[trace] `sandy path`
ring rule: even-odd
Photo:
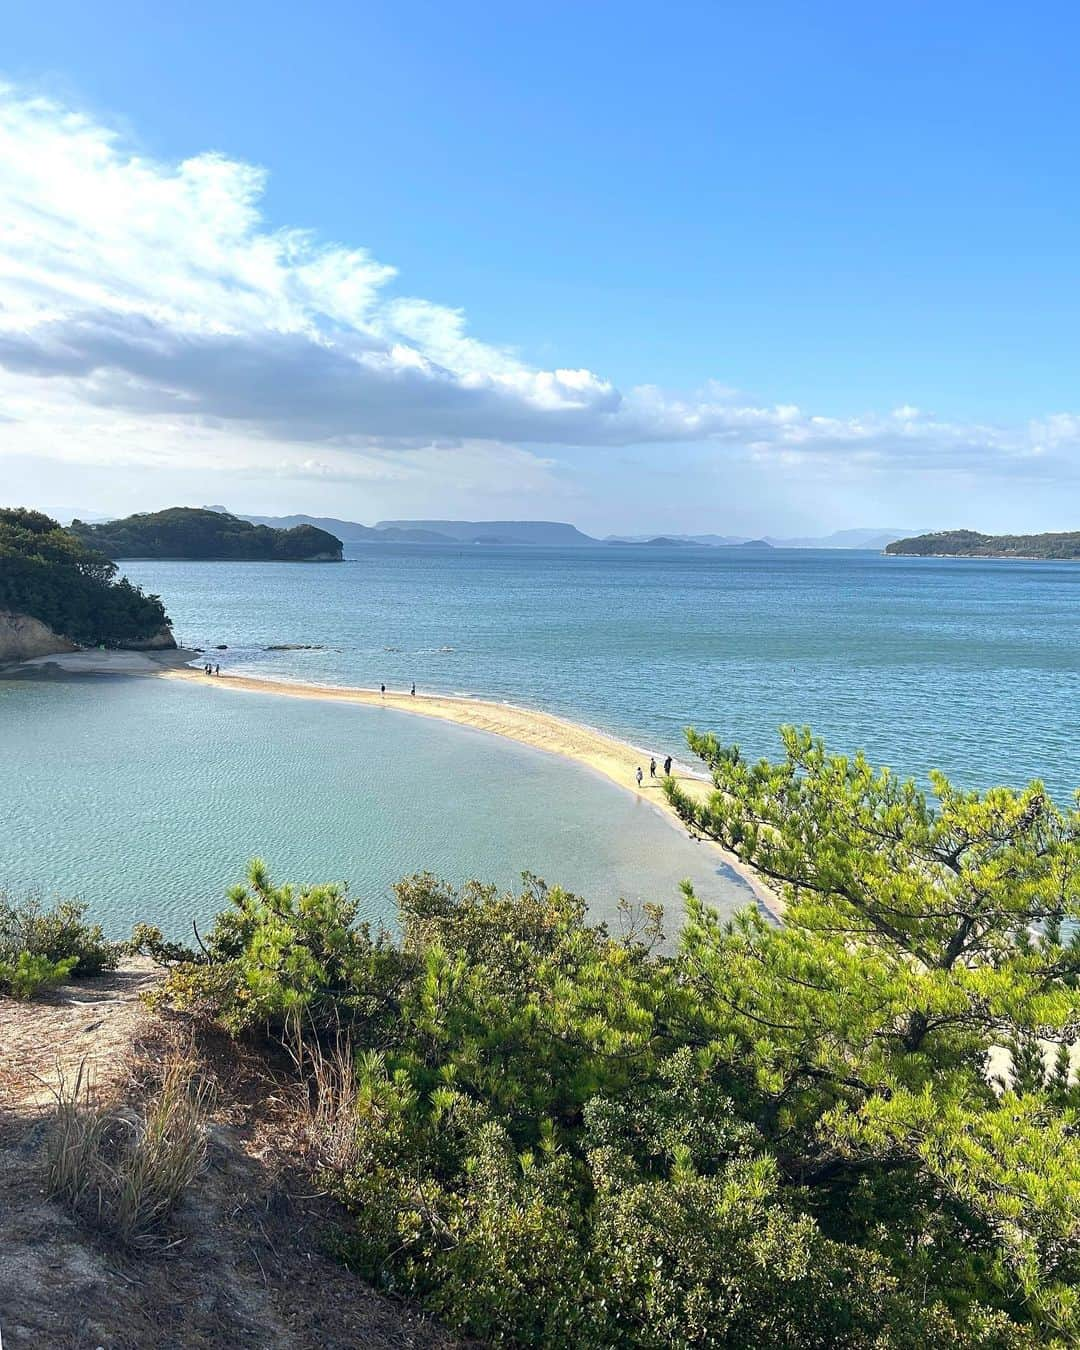
[[[437,695],[390,692],[269,680],[231,674],[209,677],[200,670],[186,667],[160,670],[160,678],[195,681],[224,691],[266,693],[287,697],[333,701],[381,707],[451,722],[492,734],[574,760],[654,805],[678,825],[683,826],[661,790],[661,778],[649,780],[649,754],[606,734],[550,714],[486,700]],[[760,903],[777,918],[783,911],[783,902],[761,879],[732,854],[711,841],[705,841],[749,884]],[[703,800],[711,792],[711,784],[676,768],[675,776],[686,793]],[[635,773],[640,764],[645,775],[642,787],[637,787]]]
[[[112,1071],[123,1062],[135,1034],[147,1015],[138,995],[152,987],[164,972],[146,958],[128,958],[114,971],[92,978],[71,981],[27,1002],[0,997],[0,1114],[13,1109],[37,1109],[50,1104],[61,1079],[71,1086],[84,1063],[96,1088],[106,1087]]]

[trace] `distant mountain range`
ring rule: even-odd
[[[584,534],[571,524],[546,521],[486,521],[482,522],[443,520],[397,520],[377,522],[375,529],[381,533],[390,530],[414,530],[419,529],[450,538],[456,542],[545,546],[552,547],[576,547],[592,545],[598,541]]]
[[[304,524],[328,531],[347,543],[419,542],[546,547],[583,547],[601,544],[664,547],[690,547],[873,549],[879,551],[892,541],[919,532],[908,527],[875,527],[837,531],[823,537],[786,538],[770,536],[759,538],[713,534],[665,534],[609,535],[602,539],[592,538],[569,523],[546,521],[466,521],[435,519],[378,521],[373,527],[337,518],[298,514],[281,517],[242,515],[243,520],[276,528],[292,528]],[[206,509],[225,512],[224,506],[213,506]]]

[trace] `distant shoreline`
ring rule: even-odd
[[[537,748],[576,762],[653,805],[679,827],[684,825],[663,794],[659,779],[649,780],[649,753],[590,727],[544,712],[477,698],[389,691],[384,696],[376,689],[317,685],[230,674],[209,677],[191,667],[160,666],[153,672],[162,678],[195,682],[221,690],[350,703],[384,708],[458,724]],[[716,851],[726,864],[749,885],[757,901],[774,919],[781,920],[785,903],[752,869],[715,841],[704,839],[702,844]],[[712,789],[708,781],[685,774],[675,774],[685,792],[703,800]],[[636,786],[635,771],[640,764],[646,775],[641,789]]]
[[[1072,563],[1080,562],[1080,557],[1075,556],[1058,558],[1045,556],[999,553],[946,553],[894,552],[883,550],[880,556],[894,558],[922,558],[940,560],[977,562],[982,561]]]

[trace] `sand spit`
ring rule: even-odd
[[[159,666],[156,672],[164,678],[194,681],[225,691],[271,694],[276,696],[352,703],[372,707],[380,707],[450,722],[492,734],[571,759],[651,803],[679,827],[683,826],[663,795],[660,777],[649,779],[649,753],[592,728],[544,712],[486,700],[442,695],[374,690],[262,679],[234,674],[207,677],[199,668]],[[777,918],[785,907],[777,894],[735,856],[711,841],[703,841],[749,884],[760,904]],[[685,791],[702,800],[709,795],[712,785],[675,765],[675,776]],[[639,789],[636,783],[636,767],[642,767],[645,779]]]

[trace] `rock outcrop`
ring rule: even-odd
[[[7,610],[0,610],[0,665],[15,663],[49,655],[81,651],[80,646],[57,632],[40,620],[29,615]],[[171,627],[165,625],[149,637],[114,644],[120,649],[135,651],[160,651],[178,649]]]
[[[165,625],[152,635],[144,639],[134,639],[115,644],[122,650],[141,651],[175,650],[177,645],[171,628]]]
[[[41,656],[78,650],[77,644],[62,636],[41,621],[28,615],[0,609],[0,664],[23,661]],[[175,641],[169,644],[175,647]]]

